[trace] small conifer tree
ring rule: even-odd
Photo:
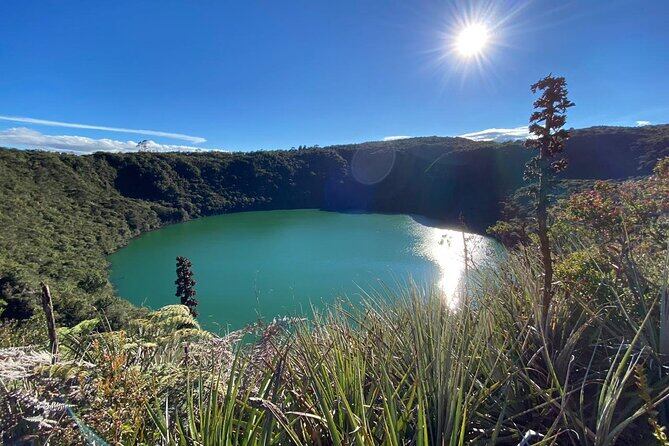
[[[196,283],[193,278],[192,267],[191,261],[187,258],[179,255],[176,259],[176,269],[177,279],[175,280],[176,290],[176,296],[179,297],[182,304],[188,307],[194,318],[198,316],[196,309],[198,302],[194,297],[196,293],[195,288],[194,289]]]

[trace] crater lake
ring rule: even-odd
[[[169,226],[140,236],[110,256],[110,279],[119,295],[135,303],[154,309],[179,302],[175,294],[176,256],[184,256],[191,259],[197,293],[199,320],[204,327],[216,331],[238,329],[261,318],[267,321],[275,317],[309,315],[312,308],[322,309],[341,296],[355,302],[365,293],[381,293],[385,290],[406,287],[409,282],[422,287],[436,286],[448,301],[454,303],[464,270],[464,242],[466,238],[468,259],[474,264],[485,262],[497,244],[490,239],[479,235],[441,228],[422,218],[402,215],[338,213],[314,210],[287,210],[234,213],[202,218]]]

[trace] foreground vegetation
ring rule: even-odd
[[[551,210],[551,238],[555,251],[555,284],[547,315],[542,310],[542,269],[533,232],[496,269],[472,281],[459,293],[460,305],[453,309],[438,290],[409,287],[400,295],[382,291],[369,296],[362,310],[342,303],[308,321],[281,319],[220,337],[201,331],[185,306],[170,306],[134,320],[118,332],[96,319],[60,331],[63,345],[60,362],[51,366],[40,345],[2,351],[2,430],[5,438],[24,438],[61,444],[103,440],[111,444],[388,444],[587,444],[669,444],[664,430],[667,420],[669,337],[668,255],[669,159],[657,164],[654,176],[620,183],[602,182],[563,201]]]

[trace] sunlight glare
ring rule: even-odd
[[[492,243],[485,237],[475,234],[467,233],[464,239],[461,231],[423,226],[416,229],[420,241],[417,247],[417,252],[429,259],[437,266],[438,271],[437,286],[442,294],[442,298],[450,309],[455,310],[460,306],[462,294],[464,291],[465,275],[464,254],[465,240],[468,246],[469,256],[469,266],[485,264]]]
[[[471,57],[480,54],[484,49],[489,39],[489,33],[488,29],[485,25],[478,23],[468,25],[459,32],[456,38],[455,46],[460,55],[466,57]]]

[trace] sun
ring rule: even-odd
[[[480,23],[475,23],[466,26],[460,30],[455,39],[455,48],[460,55],[464,57],[472,57],[481,54],[485,48],[490,38],[489,31],[485,25]]]

